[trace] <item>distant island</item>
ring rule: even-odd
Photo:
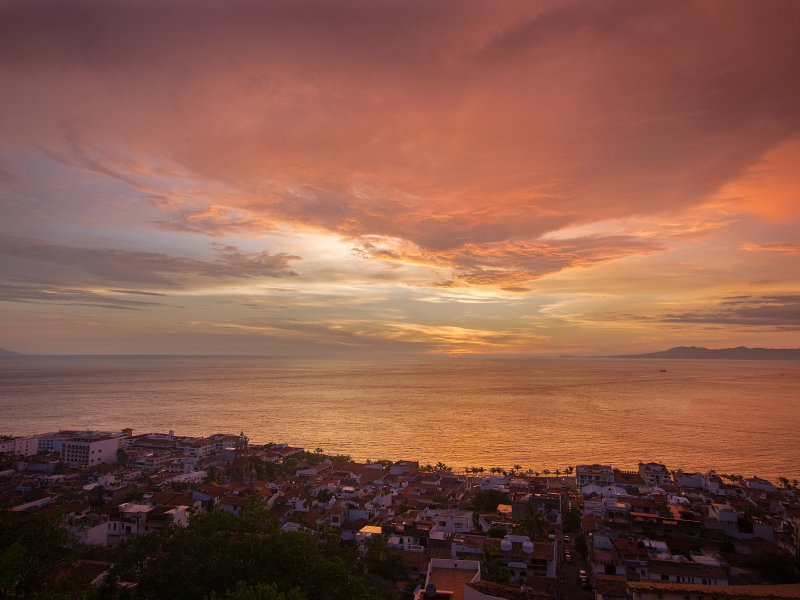
[[[611,356],[606,358],[633,358],[656,359],[728,359],[751,360],[800,360],[800,349],[778,349],[737,347],[733,348],[714,349],[692,346],[680,346],[663,351],[647,353]]]
[[[1,348],[0,349],[0,357],[23,356],[22,355],[16,352],[15,352]]]

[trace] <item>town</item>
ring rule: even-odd
[[[190,527],[192,521],[210,513],[241,521],[253,514],[271,521],[279,531],[343,548],[384,597],[461,600],[502,599],[690,600],[780,598],[800,598],[800,492],[797,481],[782,477],[776,482],[734,474],[683,472],[655,462],[640,462],[637,470],[621,470],[607,464],[585,464],[532,471],[517,465],[503,467],[423,465],[413,459],[356,462],[346,455],[328,455],[322,448],[306,449],[282,443],[251,444],[244,433],[189,437],[169,432],[140,434],[127,429],[116,431],[63,431],[0,439],[0,502],[3,528],[0,591],[8,597],[30,597],[50,579],[99,588],[113,586],[135,597],[141,571],[120,569],[121,551],[148,537]],[[35,517],[47,517],[73,540],[64,547],[84,547],[83,557],[60,565],[57,555],[51,556],[52,572],[26,572],[12,557],[39,550],[13,531]]]

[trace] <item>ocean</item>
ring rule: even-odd
[[[129,426],[137,433],[173,430],[180,435],[205,435],[217,432],[245,433],[254,443],[276,442],[350,455],[355,459],[416,459],[424,463],[442,461],[455,468],[500,466],[553,471],[578,464],[600,462],[624,469],[634,469],[639,461],[660,461],[670,469],[707,470],[751,476],[800,478],[800,362],[762,361],[438,357],[371,361],[240,357],[14,357],[0,359],[0,434],[31,434],[70,428],[117,430]]]

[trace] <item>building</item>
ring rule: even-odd
[[[479,582],[481,578],[481,561],[463,560],[453,560],[437,558],[432,558],[429,564],[424,588],[420,589],[415,596],[415,600],[465,600],[465,584]]]
[[[458,533],[465,533],[470,531],[472,527],[472,511],[466,511],[454,509],[426,509],[420,513],[420,519],[432,522],[433,524],[432,531],[443,531],[451,534]]]
[[[119,448],[122,432],[116,433],[93,431],[62,431],[48,439],[46,446],[53,445],[50,451],[60,454],[62,460],[65,464],[74,468],[85,469],[102,464],[117,464],[117,452]],[[41,448],[42,437],[37,445]]]
[[[651,462],[649,463],[639,463],[639,473],[645,483],[648,487],[661,487],[672,484],[671,476],[664,464]]]
[[[5,440],[0,440],[0,453],[13,454],[23,456],[31,456],[38,453],[38,436],[30,436],[26,437],[17,437]]]
[[[689,597],[693,600],[764,600],[791,599],[795,600],[800,597],[800,584],[774,585],[744,585],[728,586],[659,582],[628,582],[629,597],[635,600],[684,600]]]
[[[576,478],[578,487],[581,488],[587,485],[593,484],[601,487],[614,485],[614,473],[612,467],[608,465],[593,464],[591,465],[578,465],[576,468]]]

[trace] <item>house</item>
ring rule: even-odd
[[[0,453],[22,456],[32,456],[38,453],[38,436],[28,436],[26,437],[16,437],[5,440],[0,440]]]
[[[611,466],[607,465],[594,464],[588,465],[583,465],[577,465],[575,470],[577,483],[578,488],[582,488],[587,485],[593,484],[601,487],[606,486],[614,485],[614,472]]]
[[[426,576],[425,586],[419,590],[415,596],[415,600],[465,600],[467,597],[465,593],[465,584],[480,581],[481,573],[481,565],[479,561],[464,560],[460,561],[438,558],[432,558],[429,564]]]
[[[650,462],[648,463],[639,463],[639,473],[644,481],[646,486],[651,487],[659,487],[672,484],[671,475],[665,466],[660,463]]]
[[[532,541],[528,536],[514,535],[508,535],[502,540],[495,538],[486,538],[485,548],[494,555],[502,557],[512,574],[512,581],[520,580],[524,575],[526,579],[531,576],[548,577],[554,578],[556,574],[557,561],[556,546],[552,541]]]
[[[726,586],[708,585],[685,583],[649,582],[628,582],[628,592],[632,600],[684,600],[689,597],[693,600],[773,600],[788,599],[797,600],[800,596],[800,584],[774,585],[746,585]]]
[[[543,583],[538,582],[538,578],[533,578],[533,581],[528,581],[524,587],[514,587],[487,581],[470,582],[465,584],[464,599],[469,600],[556,600],[557,596],[555,581],[547,580]]]
[[[225,496],[219,501],[218,505],[222,510],[239,516],[247,509],[250,504],[249,498],[237,496]]]
[[[474,512],[454,509],[437,509],[429,508],[422,511],[419,516],[420,520],[427,520],[433,523],[432,531],[444,531],[452,534],[469,532],[472,527],[472,516]]]
[[[719,566],[702,564],[684,559],[682,560],[672,560],[650,559],[649,564],[649,581],[680,583],[688,583],[717,586],[728,586],[728,576],[724,569]]]

